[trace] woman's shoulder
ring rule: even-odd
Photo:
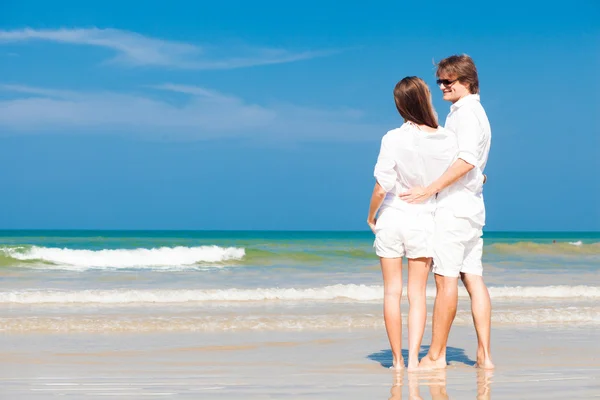
[[[455,133],[452,131],[448,129],[441,126],[440,125],[437,129],[437,132],[436,130],[435,135],[438,135],[446,137],[455,137]]]
[[[402,137],[402,133],[405,133],[406,131],[411,129],[412,128],[405,123],[399,127],[390,130],[383,136],[383,140],[385,141],[394,140],[398,138]]]
[[[388,135],[392,136],[405,132],[414,131],[418,131],[418,127],[414,124],[410,122],[405,122],[399,127],[393,129],[387,132],[386,136]]]

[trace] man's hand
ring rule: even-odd
[[[370,220],[368,218],[367,223],[374,234],[376,234],[375,228],[376,224],[376,219]]]
[[[408,190],[407,192],[401,193],[398,195],[400,199],[408,203],[421,203],[425,201],[431,197],[435,193],[431,193],[428,189],[419,186]]]

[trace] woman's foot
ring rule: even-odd
[[[409,360],[407,370],[409,371],[413,371],[418,370],[419,366],[419,364],[418,357],[409,357]]]
[[[482,350],[478,350],[476,367],[479,368],[483,369],[488,370],[494,369],[495,367],[488,352],[487,354]]]
[[[475,366],[478,368],[486,370],[490,370],[495,369],[495,365],[493,363],[490,358],[485,358],[483,359],[478,359],[478,360]]]
[[[404,360],[405,359],[401,358],[397,361],[394,357],[393,365],[389,368],[392,369],[399,370],[403,370],[405,366],[404,364]]]

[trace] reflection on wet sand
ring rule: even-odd
[[[431,400],[446,400],[450,399],[446,389],[447,381],[447,369],[440,370],[412,371],[407,373],[408,379],[408,400],[423,400],[421,394],[422,386],[427,386]],[[478,369],[476,370],[477,392],[476,400],[491,400],[491,387],[493,371]],[[391,396],[388,400],[402,400],[404,381],[404,370],[395,372],[393,385],[390,391]]]
[[[491,386],[493,374],[492,370],[477,369],[477,400],[487,400],[491,399]]]
[[[442,369],[440,370],[416,371],[408,374],[409,399],[412,400],[422,400],[420,392],[420,386],[428,386],[430,394],[432,400],[444,400],[449,399],[446,389],[446,369]]]
[[[404,371],[403,369],[401,370],[396,370],[394,376],[394,382],[392,387],[390,391],[391,397],[387,400],[402,400],[402,393],[404,377]]]

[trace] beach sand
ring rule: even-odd
[[[214,333],[152,333],[136,334],[50,333],[6,334],[0,335],[0,399],[43,399],[58,396],[70,398],[145,398],[149,397],[211,399],[422,399],[559,399],[600,398],[600,348],[594,328],[527,328],[501,327],[493,330],[493,354],[497,369],[490,373],[474,368],[476,338],[472,327],[458,325],[452,329],[448,352],[449,368],[440,372],[397,373],[387,368],[392,362],[384,329],[282,332],[278,331],[245,331]],[[423,343],[429,343],[430,326]]]

